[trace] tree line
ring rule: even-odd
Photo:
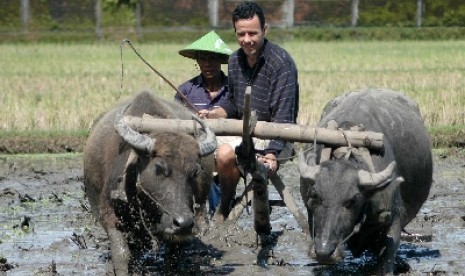
[[[98,30],[107,27],[130,26],[147,30],[154,27],[163,26],[174,27],[229,28],[231,23],[230,14],[239,1],[223,0],[167,0],[43,0],[39,1],[27,0],[5,0],[0,11],[0,32],[16,32],[78,30]],[[285,27],[304,26],[345,27],[465,27],[465,0],[459,0],[309,0],[257,0],[265,8],[267,19],[271,26]]]

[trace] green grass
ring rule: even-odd
[[[88,131],[83,129],[77,130],[68,131],[56,130],[40,130],[36,129],[30,130],[29,131],[13,129],[14,130],[8,130],[0,131],[0,138],[15,137],[21,136],[24,137],[61,137],[65,136],[78,137],[86,137],[88,133]]]
[[[0,44],[1,57],[0,65],[0,132],[13,133],[86,133],[95,118],[118,102],[130,97],[142,89],[149,89],[166,98],[174,97],[173,89],[140,60],[126,44],[123,48],[124,75],[121,83],[120,40],[112,43],[61,43]],[[297,63],[301,92],[299,124],[315,125],[326,102],[338,95],[348,91],[373,87],[386,88],[403,92],[418,102],[427,127],[433,129],[448,126],[464,127],[465,123],[465,41],[442,41],[314,42],[293,40],[281,43],[292,55]],[[177,52],[188,44],[151,42],[133,44],[141,55],[176,86],[199,73],[194,66],[194,61],[180,56]],[[236,49],[237,45],[229,43],[231,48]]]
[[[11,160],[20,161],[18,160],[23,159],[25,161],[30,161],[43,159],[48,161],[49,163],[52,162],[59,163],[66,159],[67,160],[79,159],[79,162],[82,157],[82,153],[70,152],[66,152],[68,153],[45,153],[23,154],[13,154],[15,155],[7,154],[0,154],[0,160],[8,161]]]

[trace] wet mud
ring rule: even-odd
[[[12,155],[0,156],[0,275],[109,275],[112,267],[108,241],[104,231],[91,215],[88,202],[84,195],[82,167],[82,155],[78,154],[18,156]],[[218,225],[211,224],[184,247],[177,249],[162,246],[158,252],[145,252],[134,261],[133,270],[144,275],[184,275],[188,274],[205,275],[332,275],[336,274],[355,275],[371,273],[376,261],[369,253],[360,258],[352,258],[349,254],[339,265],[321,266],[306,255],[310,238],[304,234],[286,206],[272,206],[271,213],[272,234],[265,240],[259,240],[253,229],[253,211],[244,210],[237,222]],[[442,275],[461,274],[465,269],[465,158],[462,151],[454,154],[435,155],[434,183],[427,201],[416,218],[406,227],[398,253],[396,272],[402,275]],[[294,197],[299,208],[306,214],[299,192],[297,163],[284,164],[280,170],[281,177]],[[270,186],[270,199],[279,199],[279,194]]]

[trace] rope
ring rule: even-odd
[[[338,128],[342,133],[345,140],[348,146],[348,151],[345,156],[345,159],[348,160],[351,154],[352,148],[351,144],[347,136],[347,134],[344,129],[340,128]]]
[[[141,203],[139,198],[137,198],[139,213],[140,219],[143,225],[143,226],[147,232],[151,239],[153,241],[158,245],[159,242],[157,237],[154,235],[145,222],[145,218],[143,215],[143,211],[141,207],[142,204]]]
[[[136,184],[141,191],[146,195],[154,202],[158,205],[163,212],[169,215],[174,218],[176,218],[176,216],[171,212],[166,209],[163,205],[159,203],[159,201],[154,198],[148,193],[146,191],[141,185],[138,185]]]
[[[296,154],[288,157],[281,157],[274,159],[266,157],[260,154],[255,154],[256,157],[260,157],[266,159],[280,161],[287,161],[298,157],[300,155]],[[305,150],[304,149],[304,154],[305,153],[311,150],[313,148],[309,148]]]
[[[360,231],[360,229],[366,218],[366,216],[365,212],[363,212],[363,216],[361,221],[355,225],[352,231],[344,240],[339,243],[339,245],[346,243],[352,236]]]
[[[120,46],[121,58],[121,77],[120,98],[121,96],[123,77],[123,71],[122,50],[122,44],[127,43],[132,49],[139,58],[154,72],[172,87],[188,106],[188,108],[192,110],[193,112],[197,113],[198,110],[195,107],[186,97],[183,93],[178,90],[170,81],[151,65],[139,54],[132,44],[131,40],[125,39],[121,42]]]
[[[116,100],[120,99],[121,97],[123,86],[124,71],[123,56],[123,51],[122,47],[123,43],[124,42],[120,43],[120,56],[121,70],[120,87],[119,95],[117,99]]]

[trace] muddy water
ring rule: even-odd
[[[0,156],[0,276],[4,270],[7,275],[71,275],[105,275],[111,266],[108,241],[104,232],[90,214],[88,201],[84,197],[82,178],[82,155],[32,156]],[[271,214],[272,234],[265,245],[258,242],[253,227],[253,217],[246,209],[235,224],[212,225],[180,251],[169,254],[164,246],[157,252],[148,252],[139,259],[135,267],[139,272],[149,274],[196,274],[211,275],[215,274],[248,275],[305,275],[360,274],[369,273],[374,263],[370,254],[357,259],[348,255],[341,264],[332,266],[321,266],[307,256],[309,237],[303,234],[287,207],[273,206]],[[462,156],[435,157],[434,183],[429,198],[414,221],[405,229],[412,235],[404,235],[398,253],[397,271],[404,275],[436,274],[461,274],[465,269],[465,160]],[[299,193],[297,165],[289,162],[280,169],[283,180],[294,196],[299,207],[305,213]],[[277,192],[270,186],[270,198],[279,198]]]

